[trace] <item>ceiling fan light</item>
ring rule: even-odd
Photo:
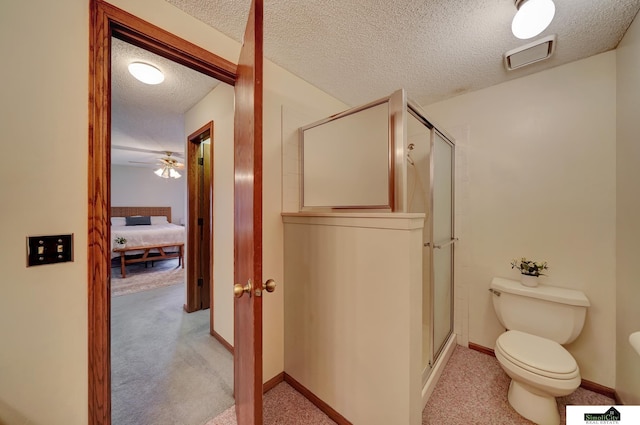
[[[177,172],[174,168],[171,168],[169,171],[169,177],[176,179],[181,177],[181,174]]]
[[[154,171],[154,174],[158,175],[156,176],[162,177],[162,176],[164,169],[162,168],[158,168],[158,169]]]
[[[164,74],[157,68],[149,64],[141,62],[133,62],[128,65],[128,69],[131,74],[137,79],[143,83],[153,85],[158,84],[164,81]]]
[[[512,31],[515,36],[520,39],[528,39],[536,36],[546,29],[552,21],[555,14],[555,5],[552,0],[516,0],[516,6],[518,10],[512,21]]]

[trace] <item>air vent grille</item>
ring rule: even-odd
[[[544,60],[552,56],[554,52],[556,43],[556,35],[551,35],[520,47],[506,52],[504,56],[506,70],[513,70]]]

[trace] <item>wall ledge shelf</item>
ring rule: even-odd
[[[295,224],[320,225],[344,227],[353,227],[387,229],[406,230],[422,229],[424,226],[425,213],[393,213],[389,212],[385,213],[375,212],[312,212],[307,211],[296,213],[282,213],[282,219],[284,223]]]

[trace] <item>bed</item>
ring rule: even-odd
[[[125,265],[137,262],[142,262],[173,258],[179,258],[179,261],[184,268],[183,255],[185,236],[185,228],[171,223],[171,207],[111,207],[111,258],[120,258],[122,274],[126,278]],[[123,248],[116,245],[115,240],[119,237],[124,237],[127,245]]]

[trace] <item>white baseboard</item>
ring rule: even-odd
[[[433,392],[438,381],[455,348],[457,338],[456,334],[452,334],[449,338],[439,358],[436,362],[422,390],[422,408],[424,409],[430,397]]]

